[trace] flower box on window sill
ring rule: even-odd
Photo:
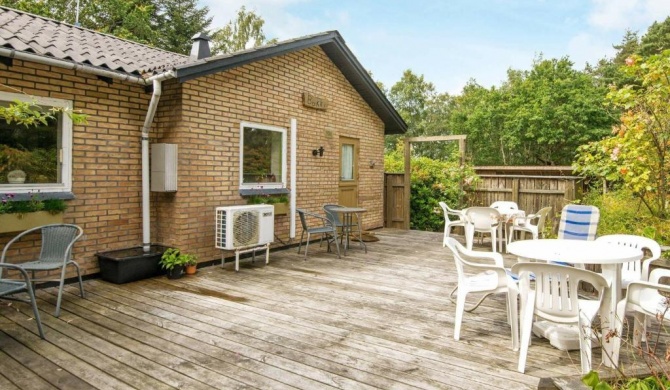
[[[273,204],[274,208],[274,215],[287,215],[289,211],[289,208],[288,203],[275,203]]]
[[[0,214],[0,233],[15,232],[24,231],[34,227],[50,224],[63,223],[63,213],[58,213],[54,214],[47,211],[38,211],[36,212],[20,213]]]

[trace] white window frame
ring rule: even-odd
[[[240,153],[239,160],[240,164],[239,171],[239,188],[244,190],[249,189],[269,189],[286,188],[287,170],[287,129],[282,127],[243,121],[240,124]],[[282,135],[282,159],[281,163],[282,175],[282,182],[247,183],[243,183],[244,167],[243,168],[244,150],[244,127],[251,127],[263,130],[280,132]]]
[[[63,113],[60,122],[61,144],[61,148],[58,152],[61,163],[61,183],[36,183],[14,184],[0,184],[0,191],[17,193],[40,192],[72,192],[72,120],[69,115]],[[0,91],[0,101],[13,102],[13,101],[30,102],[45,108],[57,107],[65,110],[71,112],[73,108],[72,101],[61,99],[33,96],[29,95],[4,92]]]

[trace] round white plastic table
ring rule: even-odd
[[[602,268],[602,274],[610,283],[610,288],[606,289],[600,310],[602,334],[606,335],[615,323],[616,306],[621,297],[621,267],[622,263],[640,260],[643,256],[642,250],[638,249],[608,244],[600,241],[592,241],[557,239],[540,239],[534,240],[515,241],[507,247],[509,253],[516,255],[520,262],[532,260],[547,261],[558,261],[576,264],[600,264]],[[603,342],[603,365],[613,367],[613,362],[607,357],[612,356],[613,342]]]

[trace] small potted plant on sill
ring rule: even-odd
[[[185,266],[196,257],[193,255],[181,253],[180,249],[174,248],[168,248],[163,254],[159,263],[162,268],[166,270],[168,279],[180,279],[183,275]]]

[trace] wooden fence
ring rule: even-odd
[[[571,175],[571,167],[476,167],[481,181],[475,188],[468,190],[467,206],[487,206],[496,201],[502,200],[515,202],[528,214],[533,213],[546,206],[552,206],[552,217],[558,214],[564,205],[581,197],[584,189],[583,178]],[[385,227],[404,228],[409,225],[409,211],[404,208],[404,174],[386,174],[385,203]],[[554,218],[554,227],[558,223]]]

